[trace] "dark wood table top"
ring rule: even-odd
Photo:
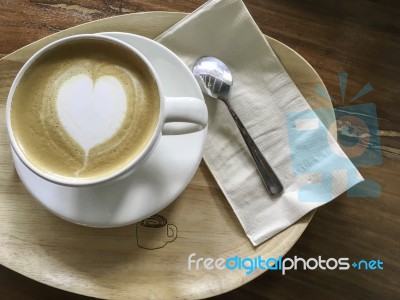
[[[374,102],[376,108],[383,162],[378,165],[359,169],[365,178],[376,180],[381,186],[381,195],[377,198],[351,198],[344,195],[319,209],[305,233],[286,256],[306,258],[317,257],[330,258],[349,257],[351,261],[377,259],[383,261],[384,270],[351,270],[343,271],[305,270],[289,271],[285,276],[278,272],[269,271],[247,284],[215,299],[394,299],[400,295],[399,281],[400,277],[399,249],[400,193],[399,171],[400,163],[400,7],[399,1],[343,0],[314,0],[300,1],[244,0],[246,5],[260,28],[264,33],[284,43],[302,55],[319,73],[332,97],[336,99],[341,99],[338,73],[343,72],[348,74],[345,102],[333,104],[337,107]],[[132,1],[126,0],[113,1],[87,0],[52,1],[46,0],[0,0],[0,58],[46,35],[86,22],[106,17],[134,12],[153,11],[171,11],[190,12],[202,4],[202,0],[173,1],[169,0]],[[51,288],[27,278],[4,267],[0,267],[0,299],[90,299],[86,297]],[[369,82],[374,89],[350,104],[348,100]]]

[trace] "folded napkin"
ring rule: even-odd
[[[270,197],[262,182],[242,137],[224,103],[206,97],[207,105],[209,109],[209,131],[203,158],[233,209],[253,245],[258,245],[291,225],[312,210],[328,202],[363,179],[334,139],[322,124],[292,81],[255,23],[241,0],[211,0],[155,39],[173,51],[191,68],[199,57],[207,55],[217,57],[226,63],[232,72],[234,84],[230,97],[232,105],[260,149],[280,179],[284,187],[284,193],[277,197]]]

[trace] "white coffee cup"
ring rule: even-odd
[[[184,122],[196,124],[198,125],[196,130],[203,130],[207,126],[208,116],[207,108],[203,99],[199,99],[188,97],[167,97],[163,92],[159,77],[147,58],[136,49],[127,43],[111,37],[91,34],[81,34],[60,39],[44,47],[37,52],[26,62],[17,75],[12,85],[8,96],[6,108],[6,124],[11,146],[22,162],[32,171],[41,177],[54,183],[69,186],[79,187],[97,185],[111,182],[135,170],[151,153],[162,135],[173,134],[177,133],[163,131],[164,124],[174,122]],[[150,72],[158,87],[160,106],[158,122],[151,138],[143,150],[128,164],[111,174],[101,178],[91,179],[60,176],[56,174],[45,172],[38,168],[27,158],[17,142],[11,124],[11,110],[14,93],[21,79],[25,73],[32,65],[36,61],[43,55],[55,47],[68,42],[69,41],[91,39],[107,41],[129,50],[138,56],[145,64]]]

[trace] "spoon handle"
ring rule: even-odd
[[[224,101],[227,106],[243,137],[254,160],[258,170],[265,185],[269,193],[274,196],[282,193],[283,187],[277,176],[268,163],[251,137],[241,121],[229,103]]]

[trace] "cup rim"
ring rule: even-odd
[[[139,50],[127,43],[116,38],[101,35],[91,34],[78,34],[59,39],[43,47],[33,54],[24,64],[17,74],[12,84],[7,98],[6,109],[6,126],[11,146],[21,161],[33,172],[47,181],[66,186],[77,187],[83,187],[103,184],[112,181],[117,178],[122,176],[134,169],[140,162],[146,158],[154,147],[161,134],[162,127],[164,124],[164,97],[161,88],[160,80],[154,68],[149,61]],[[11,124],[11,107],[13,97],[17,86],[25,73],[35,61],[48,51],[64,43],[83,39],[90,39],[101,40],[111,42],[127,49],[131,51],[143,61],[147,67],[156,83],[158,91],[160,106],[158,121],[151,137],[144,149],[131,161],[126,165],[117,171],[103,177],[90,179],[75,178],[49,173],[41,170],[32,164],[24,154],[16,141]]]

